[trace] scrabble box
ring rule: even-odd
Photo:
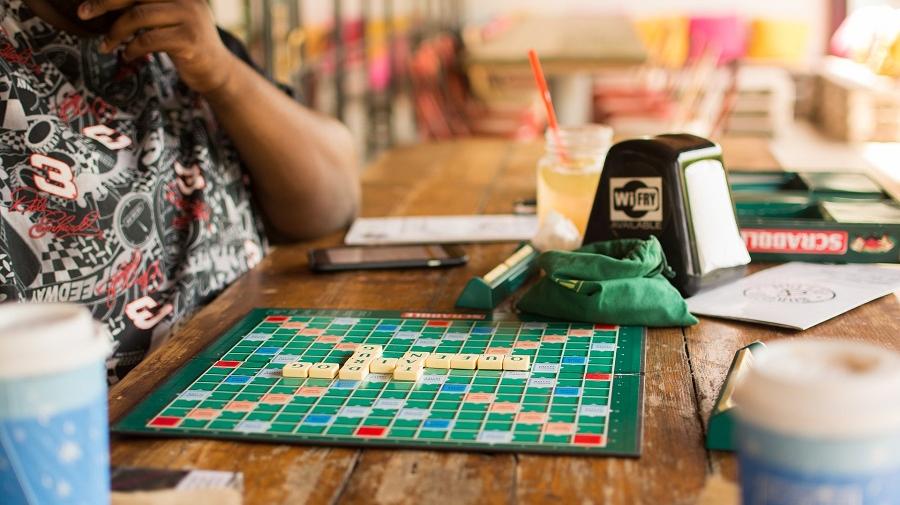
[[[742,235],[753,260],[778,262],[791,261],[854,263],[900,263],[900,204],[889,196],[881,186],[864,174],[820,172],[751,172],[731,171],[728,176]]]

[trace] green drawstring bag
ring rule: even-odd
[[[652,326],[685,326],[697,324],[698,320],[689,312],[686,303],[677,290],[666,278],[675,275],[667,264],[660,244],[654,236],[648,240],[626,239],[593,243],[574,251],[551,251],[540,254],[538,262],[546,275],[518,301],[518,308],[523,311],[563,320],[625,325]]]

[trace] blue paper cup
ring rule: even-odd
[[[106,374],[104,360],[109,348],[108,341],[101,336],[86,309],[75,306],[56,304],[37,305],[7,304],[0,307],[0,502],[5,505],[66,504],[109,504],[109,457]]]
[[[738,385],[735,396],[738,416],[737,442],[743,505],[831,504],[879,505],[900,503],[900,354],[870,345],[851,342],[799,339],[773,343],[757,354],[752,367]]]

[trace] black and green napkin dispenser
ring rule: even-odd
[[[615,144],[607,154],[585,235],[584,243],[613,239],[657,237],[675,274],[672,282],[684,296],[689,296],[706,287],[717,285],[742,276],[750,259],[739,231],[719,146],[709,140],[689,134],[667,134],[649,138],[628,140]]]

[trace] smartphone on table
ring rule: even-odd
[[[359,247],[355,246],[314,249],[309,251],[309,260],[310,268],[315,271],[332,271],[364,269],[434,268],[461,265],[466,263],[468,258],[461,247],[450,245],[428,244],[426,245],[396,245]]]

